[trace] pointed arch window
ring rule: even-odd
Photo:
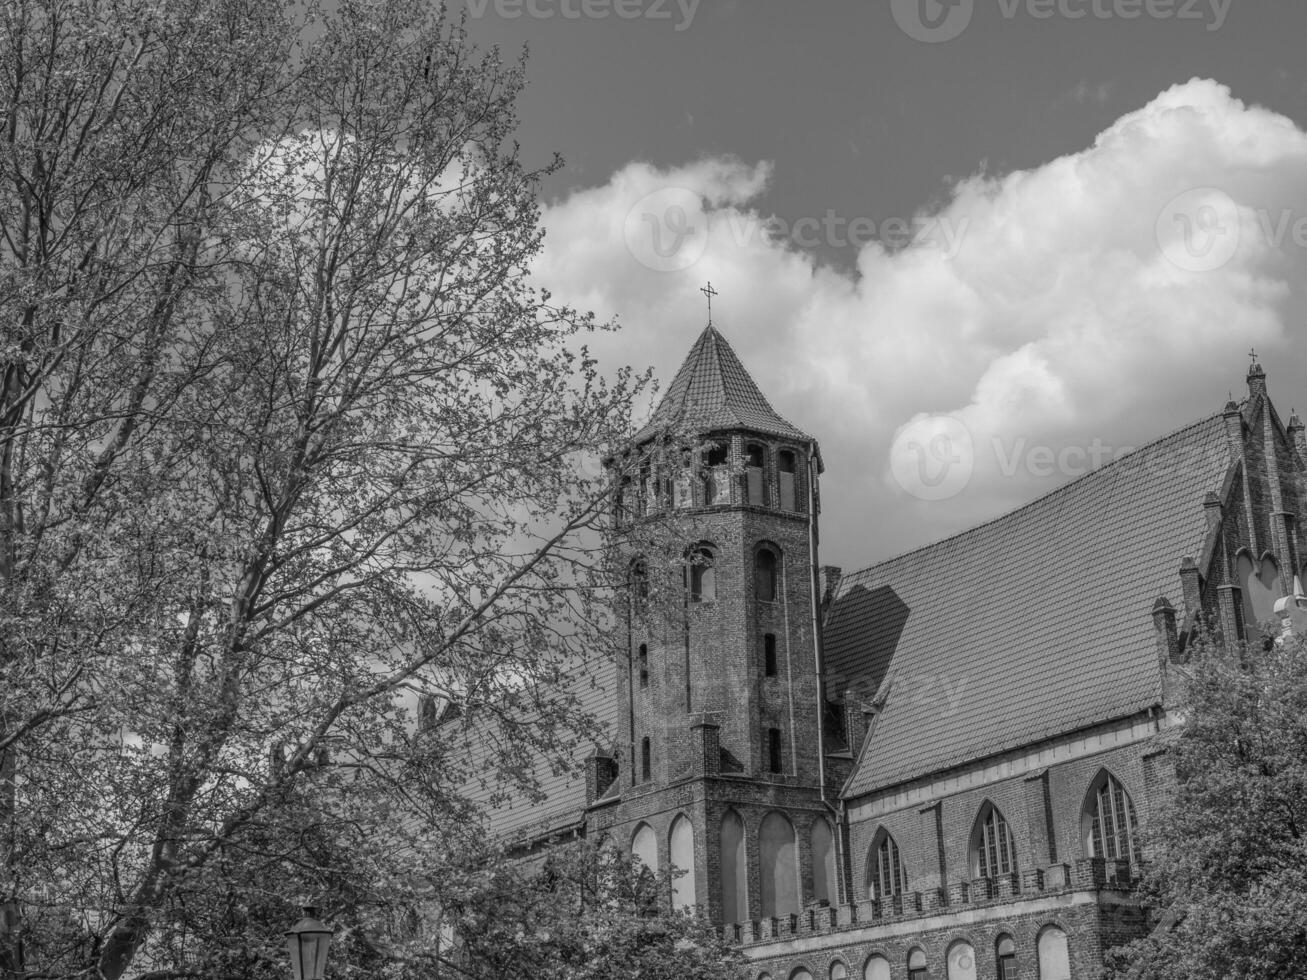
[[[778,594],[778,561],[775,552],[768,548],[762,548],[757,551],[755,558],[755,577],[756,599],[761,602],[775,602]]]
[[[721,872],[719,886],[723,920],[727,923],[743,922],[749,918],[747,893],[748,873],[746,859],[744,828],[742,820],[732,809],[723,816],[719,833],[721,860]]]
[[[703,461],[701,476],[703,499],[705,505],[725,504],[730,502],[728,475],[728,448],[724,445],[714,443],[705,447],[702,457]]]
[[[1133,803],[1121,783],[1104,769],[1093,782],[1087,795],[1082,820],[1082,827],[1088,856],[1112,859],[1123,858],[1134,862],[1137,857],[1135,850],[1137,823]]]
[[[697,545],[689,551],[687,574],[691,602],[709,602],[716,600],[716,581],[715,558],[712,551],[707,546]]]
[[[641,823],[632,836],[631,853],[650,871],[655,873],[659,870],[657,841],[656,836],[652,828],[647,824]]]
[[[991,803],[986,803],[982,809],[973,831],[971,846],[971,862],[973,875],[983,878],[991,878],[1014,873],[1017,869],[1015,850],[1011,831],[1001,812]]]
[[[778,473],[779,502],[781,510],[792,512],[797,510],[797,490],[796,457],[794,452],[787,450],[779,452],[777,459]]]
[[[745,483],[745,499],[747,503],[757,505],[765,505],[765,448],[759,444],[748,444],[746,448]]]
[[[902,894],[906,889],[906,877],[898,845],[888,831],[883,828],[877,832],[869,849],[866,880],[868,897],[884,900]]]
[[[1259,634],[1259,627],[1264,623],[1275,620],[1274,607],[1275,601],[1281,597],[1278,565],[1274,557],[1267,555],[1258,563],[1245,551],[1241,551],[1236,562],[1238,582],[1241,588],[1245,629],[1248,639],[1255,639]]]
[[[761,912],[764,919],[799,912],[798,884],[798,858],[793,826],[783,814],[773,811],[764,818],[759,830],[759,839],[761,899]]]
[[[694,831],[691,822],[683,815],[678,815],[673,823],[669,839],[670,862],[679,872],[672,882],[672,903],[673,909],[691,908],[697,904],[697,892],[694,867]]]
[[[814,820],[810,829],[810,847],[812,858],[813,888],[813,899],[818,901],[826,900],[834,904],[836,897],[836,872],[833,834],[830,825],[824,818],[819,817]]]

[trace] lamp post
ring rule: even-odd
[[[303,909],[304,915],[286,934],[293,976],[294,980],[324,980],[328,949],[334,931],[316,918],[318,908],[307,904]]]

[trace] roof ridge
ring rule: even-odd
[[[1029,501],[994,517],[934,541],[885,558],[862,567],[844,576],[841,584],[854,584],[853,580],[863,573],[936,548],[1013,517],[1075,487],[1082,482],[1097,477],[1115,467],[1121,465],[1141,453],[1184,433],[1215,421],[1223,416],[1223,411],[1210,414],[1141,445],[1126,454],[1119,456],[1080,476],[1048,491]]]

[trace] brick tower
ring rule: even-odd
[[[826,776],[821,732],[824,714],[816,617],[817,478],[823,469],[817,442],[776,413],[722,335],[709,322],[676,375],[648,425],[636,435],[626,460],[617,521],[632,584],[621,643],[618,734],[614,760],[596,759],[587,826],[638,853],[651,865],[687,869],[674,885],[674,905],[702,905],[718,923],[785,917],[813,900],[839,901],[833,800],[838,789]]]

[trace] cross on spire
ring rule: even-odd
[[[1249,355],[1253,363],[1256,364],[1257,360],[1257,353],[1254,347],[1249,351]]]
[[[711,306],[712,302],[712,297],[719,294],[712,286],[710,280],[706,286],[699,289],[707,297],[708,309],[708,325],[711,326],[712,322]]]

